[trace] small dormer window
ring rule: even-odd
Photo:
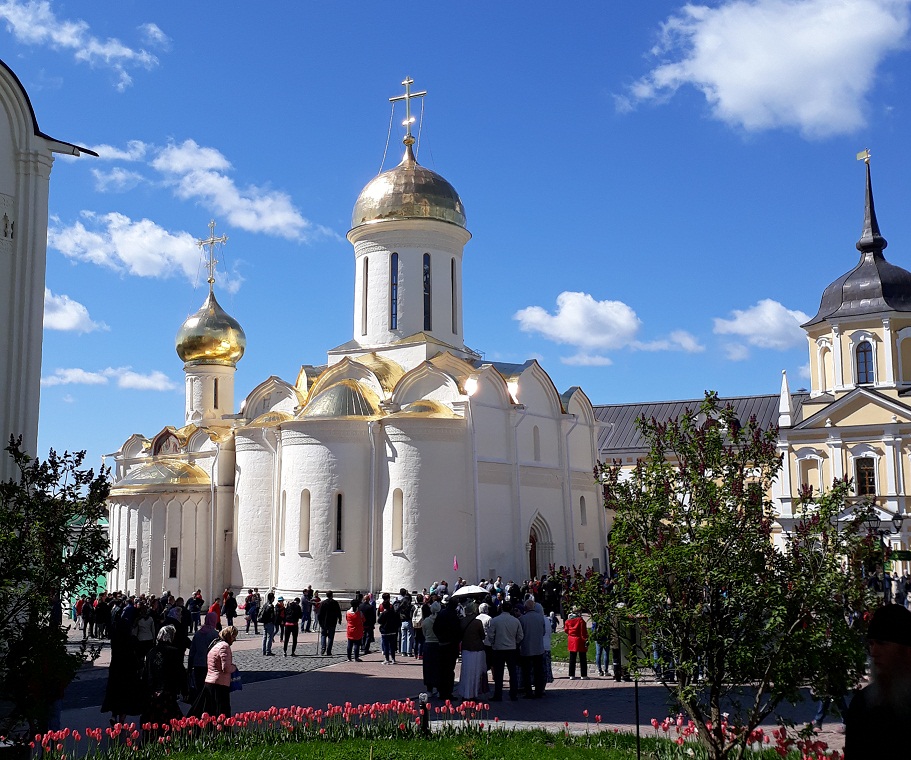
[[[871,343],[865,340],[858,344],[855,351],[857,375],[857,384],[874,384],[874,378],[873,353]]]

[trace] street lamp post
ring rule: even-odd
[[[885,584],[885,554],[886,546],[885,536],[900,532],[905,516],[895,513],[883,528],[883,521],[879,518],[874,509],[871,508],[864,523],[869,535],[875,534],[879,536],[881,548],[883,552],[883,577],[884,603],[889,603],[892,601],[891,594],[891,586],[887,588]]]

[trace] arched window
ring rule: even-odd
[[[310,491],[305,489],[301,494],[300,501],[300,514],[298,544],[298,551],[302,553],[310,551]]]
[[[423,273],[422,277],[423,285],[424,328],[424,330],[432,330],[432,284],[431,261],[430,254],[425,253],[423,257]]]
[[[859,457],[854,459],[855,471],[855,492],[857,496],[876,496],[876,460],[872,457]]]
[[[872,384],[874,380],[873,351],[871,343],[865,340],[859,343],[856,348],[855,352],[857,372],[857,384]]]
[[[391,257],[390,268],[390,329],[394,330],[397,329],[398,313],[398,290],[399,268],[399,258],[398,253],[393,253]]]
[[[456,263],[455,258],[452,258],[451,263],[451,311],[452,331],[453,335],[458,335],[457,324],[457,294],[456,271]]]
[[[533,426],[533,455],[534,461],[538,462],[541,461],[540,436],[540,432],[538,426]]]
[[[366,256],[363,263],[362,282],[362,322],[361,327],[363,336],[367,334],[367,317],[368,293],[369,260]]]
[[[342,526],[343,512],[343,497],[341,493],[337,494],[336,507],[336,532],[335,551],[339,552],[343,551],[343,546],[342,542],[343,536]]]
[[[392,526],[392,535],[391,548],[393,552],[402,551],[403,547],[404,520],[403,499],[403,493],[401,489],[395,489],[393,493]]]
[[[580,523],[583,527],[587,525],[587,513],[585,497],[581,495],[579,500],[580,516]]]
[[[287,513],[286,509],[287,495],[286,491],[282,491],[279,518],[279,550],[280,554],[285,554],[285,549],[286,525]]]

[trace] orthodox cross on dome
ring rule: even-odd
[[[206,249],[206,267],[208,271],[208,281],[211,293],[215,280],[215,272],[218,261],[215,257],[215,249],[217,244],[225,244],[228,239],[227,235],[223,235],[217,238],[214,235],[216,223],[213,218],[208,225],[210,234],[208,239],[196,241],[199,248]]]
[[[410,101],[412,98],[425,97],[427,91],[411,92],[411,85],[415,82],[412,78],[406,77],[402,84],[405,88],[405,94],[389,98],[391,104],[404,99],[406,110],[406,117],[402,124],[406,129],[406,134],[403,140],[404,145],[413,145],[415,140],[411,132],[411,125],[414,121],[414,117],[411,114],[411,108]]]

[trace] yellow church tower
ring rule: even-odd
[[[911,273],[887,261],[883,253],[888,243],[881,233],[875,211],[868,150],[864,152],[866,187],[863,233],[856,245],[861,257],[855,267],[830,284],[823,293],[817,314],[802,326],[807,333],[810,361],[811,390],[797,415],[791,407],[786,377],[783,381],[779,408],[780,444],[784,463],[777,496],[781,507],[780,523],[786,532],[801,489],[826,490],[835,478],[849,477],[853,480],[856,504],[874,504],[882,526],[901,525],[889,539],[898,549],[909,526],[900,523],[907,510],[907,486],[911,479],[911,290]]]

